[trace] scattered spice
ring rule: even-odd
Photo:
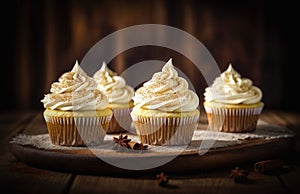
[[[167,186],[167,185],[169,181],[169,177],[162,172],[160,174],[156,175],[156,177],[158,180],[158,181],[159,186],[163,186],[161,187]]]
[[[123,136],[123,134],[121,134],[120,133],[119,138],[113,137],[113,142],[117,143],[118,146],[120,147],[120,146],[125,148],[129,148],[131,147],[127,144],[132,140],[127,138],[129,137],[127,135]]]
[[[243,170],[238,168],[240,167],[236,167],[233,171],[232,169],[231,172],[229,176],[231,178],[233,178],[234,182],[237,183],[244,183],[247,179],[247,175],[248,177],[249,171],[247,170]]]
[[[129,150],[127,149],[134,150],[146,150],[148,147],[148,145],[143,145],[143,143],[133,142],[132,142],[130,138],[129,140],[127,135],[120,134],[119,137],[120,138],[114,137],[113,138],[113,142],[116,143],[114,149],[121,150]]]
[[[147,145],[143,145],[143,143],[133,142],[129,142],[128,144],[131,149],[134,150],[146,150],[148,146]]]
[[[276,160],[266,160],[258,162],[257,161],[254,165],[254,171],[261,173],[266,174],[276,173],[282,170],[284,166],[284,165],[283,161],[275,159]]]
[[[148,146],[149,145],[143,145],[143,143],[140,143],[138,149],[139,150],[147,150]]]

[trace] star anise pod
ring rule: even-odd
[[[124,137],[122,133],[121,135],[120,133],[119,138],[113,137],[113,141],[115,144],[116,142],[119,147],[121,147],[119,146],[130,149],[130,146],[127,144],[132,140],[127,138],[129,137],[126,135]]]
[[[238,168],[240,167],[236,167],[233,171],[232,169],[231,172],[229,176],[231,178],[233,178],[234,182],[237,183],[242,183],[246,181],[247,179],[247,175],[248,177],[249,171],[247,170],[242,170]]]
[[[169,181],[169,177],[162,172],[160,174],[156,175],[156,177],[158,180],[158,182],[159,186],[163,186],[162,187],[166,186]]]

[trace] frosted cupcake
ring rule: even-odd
[[[119,133],[124,132],[132,130],[131,129],[132,120],[130,115],[131,109],[132,111],[133,103],[132,98],[134,94],[134,89],[126,84],[125,79],[109,69],[104,61],[99,71],[98,71],[92,76],[96,81],[98,85],[97,88],[106,95],[108,96],[109,102],[109,108],[111,108],[113,112],[113,117],[108,128],[106,130],[107,134],[115,133]]]
[[[101,144],[103,141],[105,134],[104,129],[108,128],[113,113],[108,107],[108,98],[96,88],[97,84],[93,78],[89,77],[78,64],[76,60],[76,63],[71,71],[63,74],[59,79],[59,80],[51,85],[50,93],[45,95],[45,96],[41,101],[46,109],[43,114],[46,122],[51,141],[53,144],[67,146],[79,146]]]
[[[134,102],[134,107],[131,116],[132,116],[134,125],[141,142],[146,144],[161,145],[177,145],[188,144],[190,143],[194,132],[198,126],[199,114],[198,106],[199,104],[199,98],[193,91],[189,90],[187,81],[179,76],[172,63],[172,58],[164,66],[161,72],[155,73],[151,79],[143,84],[143,86],[136,91],[133,98]]]
[[[261,100],[263,95],[261,90],[257,87],[253,86],[253,82],[247,78],[242,78],[240,74],[235,70],[233,68],[231,64],[229,64],[228,69],[219,76],[221,77],[217,77],[211,86],[207,87],[204,94],[205,98],[204,105],[206,112],[208,120],[209,128],[214,131],[229,132],[250,132],[256,129],[257,122],[263,108],[264,104]]]

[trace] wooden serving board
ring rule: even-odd
[[[136,174],[140,172],[143,173],[152,171],[172,173],[185,173],[229,166],[236,166],[239,164],[246,162],[252,162],[277,157],[291,149],[293,145],[293,138],[282,138],[284,139],[266,140],[254,140],[246,141],[242,144],[213,150],[209,150],[206,154],[200,155],[197,153],[184,153],[180,154],[172,160],[162,166],[157,167],[153,169],[139,170],[127,170],[109,164],[96,156],[89,149],[77,150],[47,150],[41,149],[31,146],[26,146],[13,143],[11,145],[11,152],[20,160],[30,165],[41,168],[72,173],[87,174],[91,174],[132,173]],[[120,153],[115,154],[110,153],[102,157],[107,159],[126,160],[130,159],[132,163],[138,162],[138,157],[151,158],[161,158],[168,157],[171,155],[156,154],[147,152],[142,154]]]
[[[101,153],[101,159],[88,148],[76,149],[50,149],[38,148],[32,145],[22,145],[14,142],[10,144],[10,149],[14,156],[25,163],[35,167],[64,172],[84,174],[100,174],[104,175],[119,174],[117,175],[130,174],[135,175],[141,173],[165,172],[169,174],[176,173],[188,173],[230,166],[236,166],[246,162],[254,162],[266,159],[270,159],[285,154],[293,149],[295,141],[295,137],[288,137],[269,139],[260,138],[254,139],[248,139],[242,140],[239,144],[235,144],[231,146],[210,149],[203,155],[199,154],[199,150],[195,150],[183,151],[179,154],[174,152],[155,152],[151,151],[135,152],[120,152],[113,150],[106,151]],[[153,168],[135,170],[118,167],[107,162],[108,161],[127,162],[133,164],[141,162],[167,160],[171,160],[163,165],[159,165]],[[33,124],[29,125],[27,129],[21,133],[33,135],[46,133],[47,131],[42,119],[39,115],[35,120]],[[199,130],[206,128],[205,124],[199,125]]]

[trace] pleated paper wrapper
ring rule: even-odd
[[[209,127],[212,131],[225,132],[232,132],[236,133],[241,132],[250,132],[255,130],[257,125],[257,122],[263,108],[264,107],[239,108],[241,109],[235,108],[221,108],[209,107],[205,106],[205,108],[208,120]]]
[[[56,145],[71,146],[80,146],[95,145],[102,144],[105,136],[105,130],[109,125],[110,119],[111,121],[112,116],[94,117],[50,117],[44,116],[50,137],[52,143]]]
[[[111,110],[113,111],[113,116],[110,122],[109,127],[105,129],[107,134],[113,134],[127,132],[131,132],[132,128],[131,130],[132,119],[130,115],[132,108],[116,108]]]
[[[132,115],[134,126],[141,143],[145,144],[156,145],[183,145],[188,144],[191,142],[194,132],[197,128],[198,125],[199,115],[190,117],[172,117],[168,118],[160,117],[149,117]]]

